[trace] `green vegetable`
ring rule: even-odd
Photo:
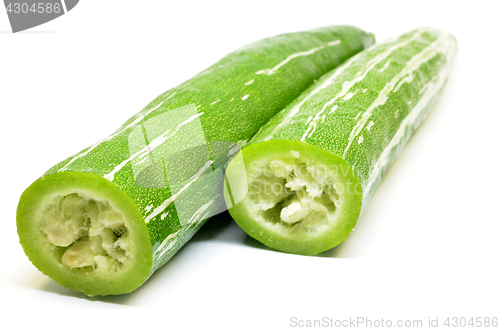
[[[207,218],[219,212],[223,205],[222,189],[223,179],[223,168],[231,157],[257,132],[259,128],[322,75],[373,43],[373,36],[353,27],[333,26],[305,32],[287,34],[259,41],[236,51],[188,81],[158,97],[110,136],[56,165],[27,189],[20,199],[17,214],[18,235],[25,252],[36,267],[61,285],[92,296],[127,293],[137,289],[155,271],[168,261],[175,252],[194,235]]]
[[[341,243],[354,228],[362,211],[370,200],[386,171],[435,103],[447,79],[456,49],[456,41],[451,35],[423,28],[374,46],[354,56],[341,66],[324,76],[268,122],[231,162],[227,170],[225,196],[231,215],[247,234],[268,246],[285,252],[312,255],[329,249]]]

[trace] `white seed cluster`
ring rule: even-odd
[[[131,240],[128,229],[125,224],[123,215],[105,200],[95,198],[86,192],[77,192],[55,196],[43,207],[40,222],[42,231],[46,234],[48,242],[57,252],[64,252],[60,256],[60,262],[70,268],[79,268],[90,267],[94,270],[105,271],[116,271],[132,258],[131,249]]]
[[[313,231],[333,218],[339,200],[339,196],[335,190],[335,175],[325,167],[305,160],[301,160],[300,153],[292,150],[289,155],[293,156],[273,159],[268,162],[259,164],[249,185],[249,196],[253,210],[263,220],[285,228],[289,226],[301,226],[306,227]]]

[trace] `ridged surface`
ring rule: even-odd
[[[201,226],[208,217],[216,213],[223,203],[220,188],[222,177],[221,167],[239,148],[237,144],[243,145],[257,132],[259,128],[322,75],[373,43],[372,36],[354,27],[334,26],[305,32],[287,34],[259,41],[237,50],[193,78],[159,96],[112,135],[51,168],[45,175],[66,171],[82,172],[100,175],[112,182],[134,202],[147,223],[153,249],[153,264],[150,275],[165,263]]]
[[[250,144],[271,140],[290,140],[301,141],[341,157],[353,168],[363,189],[363,211],[378,186],[387,169],[405,145],[412,134],[425,118],[437,99],[447,79],[456,50],[456,42],[453,36],[426,28],[422,28],[373,46],[351,58],[338,68],[327,74],[268,122],[251,141]]]

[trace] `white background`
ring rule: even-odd
[[[232,330],[253,329],[272,330],[291,329],[290,318],[307,319],[365,317],[375,320],[422,319],[426,326],[429,317],[438,318],[441,325],[446,317],[500,317],[499,255],[500,251],[499,180],[500,81],[499,2],[381,1],[306,1],[196,2],[174,1],[81,1],[73,10],[58,19],[19,34],[11,34],[6,12],[0,8],[0,125],[1,223],[0,328],[13,322],[19,327],[51,327],[55,329],[150,328],[161,330]],[[112,133],[120,125],[160,93],[183,82],[238,47],[266,36],[336,24],[351,24],[374,33],[379,41],[425,25],[454,34],[460,47],[449,81],[437,106],[387,174],[352,235],[338,247],[316,257],[295,256],[272,251],[245,235],[226,214],[213,219],[164,267],[136,292],[124,296],[88,298],[59,286],[38,271],[24,255],[16,234],[15,215],[18,200],[24,189],[56,163]]]

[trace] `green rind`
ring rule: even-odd
[[[98,175],[68,171],[41,177],[30,186],[22,195],[17,211],[17,229],[21,244],[26,254],[38,269],[61,285],[76,291],[85,293],[90,296],[120,294],[130,292],[142,285],[148,277],[152,263],[151,246],[148,230],[141,215],[133,201],[117,187],[112,183]],[[98,277],[93,273],[86,274],[84,270],[70,269],[54,258],[49,244],[41,234],[39,228],[35,225],[40,206],[44,199],[53,194],[73,190],[83,190],[91,192],[93,196],[106,200],[125,216],[130,233],[133,239],[134,249],[131,253],[134,257],[130,265],[122,272],[115,273],[113,277]]]
[[[311,145],[298,141],[274,140],[276,141],[265,141],[250,145],[241,151],[242,157],[237,157],[229,165],[226,172],[226,178],[249,178],[252,170],[251,162],[264,159],[271,159],[289,154],[290,150],[298,151],[302,157],[320,164],[327,164],[334,168],[337,182],[344,187],[350,186],[352,190],[342,195],[343,201],[338,207],[339,211],[335,223],[330,229],[314,239],[304,233],[291,237],[276,232],[272,233],[264,226],[253,218],[244,200],[229,209],[231,215],[240,227],[249,235],[267,246],[279,249],[284,252],[307,255],[313,255],[329,249],[341,243],[350,233],[354,229],[362,204],[362,191],[354,189],[360,184],[351,167],[341,158]],[[231,191],[238,190],[238,182],[229,181]],[[246,172],[244,177],[240,172],[240,161],[243,160]],[[350,208],[341,208],[346,206]]]
[[[215,214],[223,204],[220,188],[223,176],[222,169],[230,157],[227,153],[239,144],[243,145],[275,114],[290,102],[322,75],[373,43],[373,36],[353,27],[345,26],[333,26],[310,31],[287,34],[265,39],[246,46],[230,54],[211,67],[177,87],[162,94],[124,124],[112,135],[54,166],[40,179],[40,183],[49,182],[67,173],[75,177],[88,175],[111,181],[115,191],[127,197],[134,207],[134,221],[138,211],[149,234],[150,244],[148,252],[150,264],[149,276],[164,264],[201,227],[208,217]],[[38,181],[20,198],[18,226],[24,230],[19,232],[23,246],[33,263],[49,276],[66,286],[91,295],[127,293],[139,286],[139,281],[128,284],[113,281],[92,284],[77,285],[79,278],[75,276],[73,285],[61,279],[61,271],[54,267],[53,273],[34,245],[26,238],[32,206],[40,203],[35,193]],[[138,170],[138,158],[125,162],[140,145],[142,138],[145,147],[166,132],[167,128],[176,133],[154,151],[144,156],[147,166]],[[189,186],[181,195],[175,196],[179,188],[173,189],[171,180],[166,173],[169,164],[174,164],[173,170],[180,184]],[[291,56],[290,60],[269,76],[265,71],[274,68]],[[183,213],[194,217],[180,217],[178,208],[181,201],[185,209]],[[189,120],[190,122],[176,131],[176,127]],[[89,181],[89,188],[99,180]],[[145,280],[141,269],[139,279]],[[196,178],[192,184],[190,178]],[[210,166],[205,168],[208,161]]]
[[[437,100],[448,76],[456,49],[456,42],[453,36],[426,28],[422,28],[369,48],[346,61],[343,65],[324,76],[262,127],[243,151],[266,142],[270,148],[299,141],[310,146],[341,158],[353,169],[363,189],[363,204],[358,214],[354,213],[348,224],[355,223],[373,195],[387,169],[401,151],[412,134],[425,118]],[[238,223],[244,222],[244,230],[251,235],[254,232],[249,222],[254,216],[240,211],[245,207],[237,206],[228,210]],[[278,250],[290,251],[290,244],[285,245],[275,244],[269,238],[279,235],[275,233],[265,233],[263,243]],[[308,250],[302,248],[303,243],[297,240],[295,252],[301,254],[311,254]],[[245,205],[245,199],[239,203]]]

